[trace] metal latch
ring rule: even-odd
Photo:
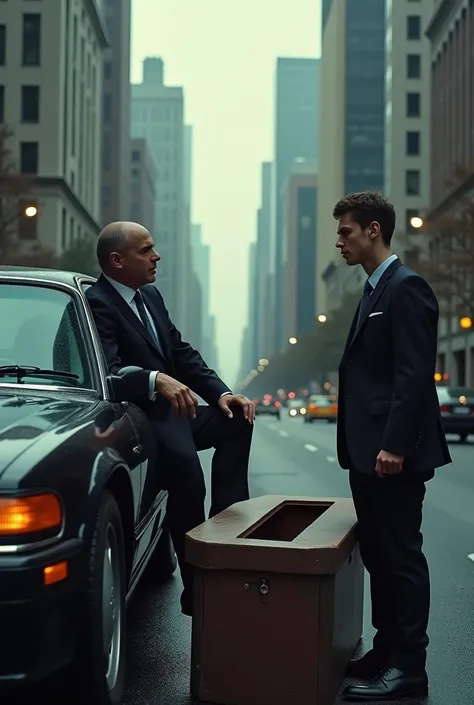
[[[244,588],[246,591],[250,590],[254,586],[258,586],[258,590],[260,597],[261,602],[268,602],[270,599],[270,587],[267,579],[263,578],[253,583],[247,582],[244,584]]]

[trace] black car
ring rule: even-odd
[[[0,687],[41,682],[47,678],[66,686],[65,704],[76,699],[96,705],[117,705],[123,700],[125,659],[125,607],[146,568],[148,578],[163,581],[175,571],[176,559],[165,521],[167,494],[164,490],[152,427],[139,407],[125,400],[133,398],[133,367],[114,377],[108,376],[98,336],[84,293],[94,280],[88,277],[56,271],[0,267],[0,623],[2,635],[0,650]]]
[[[255,412],[256,416],[261,415],[267,415],[275,417],[278,420],[280,420],[280,402],[274,401],[270,398],[265,398],[259,399],[254,400],[255,408]]]
[[[454,434],[459,435],[460,441],[464,443],[470,434],[474,434],[474,390],[463,387],[440,386],[437,389],[443,428],[445,434]]]

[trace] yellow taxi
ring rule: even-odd
[[[337,419],[338,406],[336,397],[332,395],[310,395],[306,405],[306,412],[304,416],[305,423],[308,423],[318,419],[325,420],[330,423],[335,423]]]

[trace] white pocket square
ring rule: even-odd
[[[374,312],[368,315],[369,318],[375,316],[384,314],[383,313],[383,311],[376,311],[378,312]]]

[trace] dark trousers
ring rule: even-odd
[[[375,474],[365,474],[351,468],[350,473],[350,483],[358,520],[358,535],[362,560],[369,574],[372,606],[372,623],[376,631],[373,648],[384,653],[390,665],[407,670],[422,670],[425,666],[428,641],[427,631],[430,605],[430,580],[427,562],[422,550],[423,538],[421,531],[423,502],[426,490],[425,481],[433,476],[406,472],[380,480]]]
[[[183,450],[182,454],[175,450],[162,446],[160,456],[165,468],[165,484],[169,494],[167,513],[170,531],[178,560],[185,590],[191,588],[192,570],[184,561],[185,537],[186,533],[205,521],[205,509],[204,505],[206,492],[204,477],[197,451],[215,448],[212,464],[211,485],[211,502],[210,517],[214,516],[235,503],[249,499],[248,466],[253,427],[245,419],[238,409],[233,410],[233,419],[228,419],[219,408],[199,405],[196,419],[190,421],[192,434],[196,451],[192,453]]]

